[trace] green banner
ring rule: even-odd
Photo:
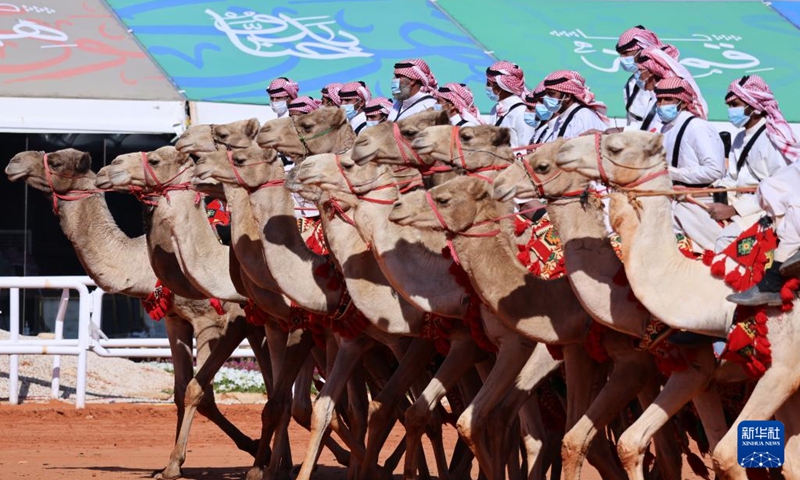
[[[762,2],[649,2],[562,1],[548,2],[536,0],[438,0],[439,4],[477,40],[498,58],[518,63],[525,71],[528,88],[532,88],[550,72],[561,69],[577,70],[587,79],[587,83],[601,101],[607,103],[611,117],[624,117],[622,88],[629,75],[620,68],[615,46],[619,36],[626,29],[641,24],[656,32],[663,41],[677,47],[681,53],[680,60],[694,76],[709,106],[711,120],[728,120],[724,99],[730,81],[750,73],[761,75],[772,88],[788,121],[800,121],[800,99],[796,94],[796,83],[800,75],[800,31]]]
[[[484,72],[493,59],[432,3],[425,0],[363,0],[359,1],[281,0],[267,2],[254,0],[107,0],[111,7],[190,100],[263,104],[268,102],[265,89],[269,81],[279,76],[288,76],[299,83],[302,94],[319,98],[321,88],[331,82],[365,81],[374,95],[389,97],[394,63],[407,58],[424,57],[441,83],[452,82],[467,83],[478,92],[483,92]]]

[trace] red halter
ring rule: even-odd
[[[432,167],[432,164],[426,164],[412,147],[410,143],[401,133],[398,125],[395,121],[392,125],[394,138],[403,160],[404,164],[418,169],[422,171],[426,171]],[[409,151],[414,158],[419,163],[415,164],[410,161],[410,160],[406,150]]]
[[[233,159],[233,151],[229,148],[227,151],[227,158],[239,185],[250,192],[263,188],[275,186],[280,186],[284,185],[284,180],[280,179],[273,179],[254,188],[250,187],[243,179],[239,171],[239,168],[235,163]],[[260,164],[268,164],[267,160],[262,162],[255,162],[242,167],[247,167],[254,166]]]
[[[190,182],[186,182],[175,184],[170,183],[177,178],[191,167],[187,166],[180,170],[174,175],[165,181],[160,181],[148,161],[147,157],[147,153],[142,151],[140,155],[144,176],[143,174],[145,187],[148,183],[148,176],[151,177],[155,185],[151,192],[145,193],[144,187],[140,187],[131,185],[128,190],[144,204],[155,206],[158,202],[152,198],[163,196],[169,201],[169,191],[187,191],[192,189]],[[196,202],[200,201],[200,195],[198,191]]]
[[[596,161],[601,182],[606,185],[610,185],[610,181],[603,165],[604,157],[602,151],[602,134],[598,133],[594,134],[595,139]],[[661,176],[669,174],[667,168],[648,174],[628,184],[618,186],[624,189],[631,189]],[[642,168],[636,168],[618,164],[609,159],[613,163],[619,167],[634,170],[642,170],[652,168],[654,165]]]
[[[52,193],[52,199],[53,211],[55,214],[59,214],[58,204],[58,200],[71,201],[84,199],[96,194],[105,192],[111,189],[72,190],[69,191],[65,194],[61,194],[55,191],[52,179],[52,176],[56,176],[68,179],[73,179],[73,177],[52,172],[48,162],[48,155],[45,153],[43,157],[43,161],[46,181]]]

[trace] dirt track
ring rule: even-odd
[[[153,471],[165,466],[174,437],[175,409],[173,405],[145,405],[127,404],[93,405],[84,410],[75,410],[73,404],[58,402],[46,404],[31,404],[19,406],[0,405],[0,480],[14,480],[22,478],[57,480],[138,480],[150,478]],[[186,478],[208,480],[242,480],[252,458],[238,450],[213,424],[198,415],[193,427],[184,472]],[[229,419],[252,438],[258,436],[261,405],[219,405]],[[325,449],[320,457],[319,468],[313,478],[317,480],[338,480],[346,477],[344,468],[339,467],[329,452]],[[301,463],[308,436],[306,431],[293,423],[290,430],[294,463]],[[445,427],[445,447],[451,451],[456,438],[454,429]],[[402,438],[402,430],[396,427],[388,442],[392,447]],[[582,477],[587,480],[600,480],[595,470],[587,466]],[[431,464],[432,474],[436,468]],[[696,478],[684,475],[685,479]]]

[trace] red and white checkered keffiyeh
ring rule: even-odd
[[[393,102],[383,97],[376,97],[366,103],[363,110],[365,114],[380,112],[388,116],[393,108]]]
[[[771,90],[763,78],[757,75],[747,75],[730,83],[728,96],[734,95],[758,111],[766,113],[767,135],[774,145],[779,148],[784,157],[792,162],[800,158],[800,148],[791,128],[785,119]]]
[[[606,105],[602,102],[596,101],[594,94],[585,83],[585,79],[577,71],[563,70],[558,70],[548,75],[543,82],[545,89],[553,90],[573,95],[578,102],[594,110],[603,121],[607,123],[608,119],[606,115],[607,109]]]
[[[279,77],[271,81],[267,89],[268,94],[275,95],[284,92],[288,95],[291,100],[297,98],[299,90],[299,85],[292,80],[286,77]]]
[[[321,107],[321,102],[308,96],[299,96],[291,101],[288,105],[289,113],[301,113],[306,114],[318,109]]]
[[[436,78],[431,71],[427,63],[421,59],[408,59],[394,64],[394,72],[395,76],[402,76],[414,80],[419,80],[422,84],[421,90],[425,93],[434,93],[438,86]]]
[[[645,49],[650,47],[663,45],[662,43],[656,34],[642,26],[638,25],[625,31],[620,37],[616,46],[616,51],[620,54],[634,50],[641,49]]]
[[[517,65],[507,61],[498,61],[486,70],[486,77],[489,82],[497,84],[503,90],[518,96],[522,98],[526,92],[524,74],[521,68]]]
[[[372,97],[370,90],[363,81],[357,81],[343,84],[338,93],[340,99],[347,98],[360,98],[365,103],[370,101]]]
[[[471,91],[466,85],[457,83],[449,83],[439,89],[435,94],[436,99],[441,98],[448,101],[454,105],[462,117],[468,114],[475,118],[475,120],[481,123],[480,118],[480,114],[474,103],[474,97]]]
[[[343,85],[342,83],[332,83],[327,85],[321,89],[321,94],[322,98],[327,98],[333,103],[337,106],[341,106],[341,101],[339,96],[339,92]]]
[[[688,110],[695,115],[705,119],[706,117],[700,106],[698,96],[688,81],[680,77],[673,76],[660,80],[655,87],[655,93],[658,98],[674,98],[682,101]]]
[[[524,98],[524,101],[529,108],[534,108],[537,103],[544,97],[545,93],[545,84],[542,80],[534,89],[534,90],[527,93]]]
[[[644,50],[638,55],[636,61],[640,70],[648,71],[660,79],[664,79],[672,77],[679,77],[688,82],[696,96],[698,115],[707,120],[708,109],[708,105],[704,98],[700,89],[690,72],[683,65],[678,62],[679,53],[678,50],[670,45],[665,44],[659,47],[651,47]]]

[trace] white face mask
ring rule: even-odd
[[[271,105],[272,110],[279,116],[281,116],[285,114],[288,110],[287,102],[285,101],[281,101],[277,102],[273,102]]]

